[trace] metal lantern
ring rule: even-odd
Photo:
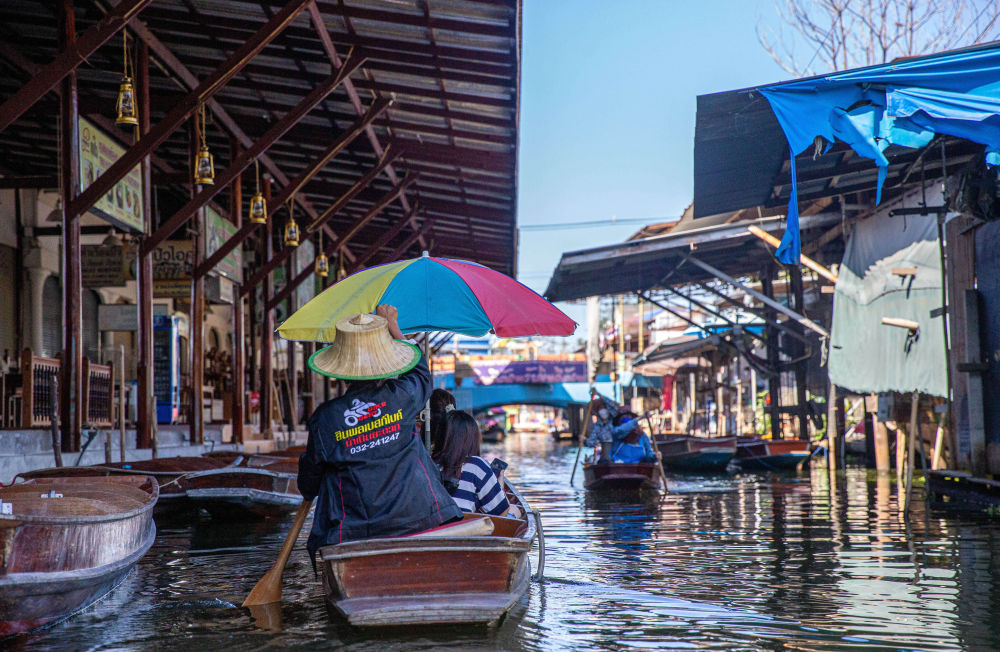
[[[127,43],[127,33],[123,31],[123,71],[116,102],[116,124],[138,126],[138,114],[135,99],[135,93],[133,83],[129,73],[130,64],[128,56]]]
[[[117,97],[116,106],[117,115],[115,120],[116,124],[138,125],[137,112],[134,96],[134,89],[131,78],[126,75],[122,77]]]
[[[197,156],[195,170],[195,183],[206,185],[214,185],[214,161],[207,144],[203,144]]]
[[[267,208],[266,201],[262,193],[259,191],[251,197],[250,204],[249,218],[252,223],[259,224],[265,224],[267,220]]]
[[[320,252],[315,261],[315,272],[317,276],[325,278],[329,275],[329,262],[327,257],[324,252]]]
[[[284,242],[286,246],[298,247],[299,243],[299,229],[297,224],[293,218],[290,218],[288,223],[286,224],[284,232]]]

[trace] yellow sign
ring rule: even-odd
[[[142,191],[140,167],[138,165],[93,205],[91,211],[117,226],[132,232],[144,232],[144,218],[141,205]],[[126,150],[84,118],[79,118],[80,146],[80,188],[81,192],[87,188],[120,158]]]

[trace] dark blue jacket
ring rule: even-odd
[[[321,405],[310,418],[307,449],[299,461],[298,487],[305,499],[317,499],[315,515],[307,546],[312,553],[322,546],[351,540],[416,533],[459,517],[463,514],[442,485],[440,474],[415,429],[415,421],[432,388],[426,360],[422,359],[415,368],[397,378],[387,380],[380,386],[374,381],[352,383],[346,394]]]

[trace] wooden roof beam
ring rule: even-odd
[[[316,32],[323,46],[333,65],[339,65],[340,59],[320,11],[315,2],[309,5],[309,12]],[[384,156],[383,148],[373,127],[369,125],[364,131],[377,156]],[[344,86],[351,102],[358,114],[362,113],[362,105],[356,89],[350,81]],[[411,206],[405,193],[402,193],[399,198],[401,206],[407,213],[412,214]],[[393,167],[390,165],[386,167],[386,173],[393,184],[399,184],[399,179]],[[410,223],[416,228],[416,221],[411,217]],[[345,24],[350,20],[344,17]],[[422,237],[420,243],[424,243]]]
[[[398,185],[387,193],[362,217],[356,220],[349,230],[341,236],[340,240],[336,245],[336,250],[342,249],[351,238],[355,235],[376,216],[384,210],[402,193],[411,185],[416,181],[418,174],[410,173]]]
[[[80,215],[88,210],[134,168],[145,156],[149,154],[228,81],[238,73],[246,64],[281,32],[305,7],[312,0],[291,0],[248,41],[234,52],[204,80],[185,96],[171,111],[134,145],[130,148],[67,207],[67,215]],[[247,147],[253,143],[244,143]]]
[[[92,54],[122,29],[126,23],[138,14],[152,0],[123,0],[99,22],[79,36],[51,62],[38,72],[12,96],[0,106],[0,132],[5,129],[47,93],[55,88],[64,77],[74,70]]]
[[[393,261],[397,259],[411,247],[416,242],[423,239],[429,232],[432,229],[437,217],[430,217],[424,221],[420,228],[413,233],[385,258],[382,260]]]
[[[354,264],[352,272],[360,269],[379,251],[384,247],[406,227],[412,216],[412,215],[405,215],[392,227],[382,232],[379,238],[363,253],[359,254]],[[415,201],[411,213],[416,211],[419,205]]]
[[[139,38],[145,43],[167,71],[177,79],[185,87],[191,91],[199,87],[200,81],[142,21],[136,19],[131,22],[130,26]],[[207,102],[218,122],[245,148],[251,146],[253,141],[214,97],[210,97]],[[278,183],[287,184],[289,179],[267,154],[263,154],[259,161]],[[260,30],[253,31],[253,36],[242,39],[248,43],[270,25],[282,16],[289,6],[296,5],[295,16],[303,10],[302,5],[309,0],[292,0]],[[311,218],[318,213],[304,198],[300,197],[296,201]],[[286,32],[294,16],[278,32]],[[152,16],[155,6],[146,11]],[[243,65],[250,64],[248,58]]]
[[[240,175],[259,156],[318,104],[363,63],[363,57],[352,55],[345,64],[315,88],[293,109],[286,114],[249,148],[241,152],[224,171],[217,176],[213,185],[204,186],[200,192],[158,228],[145,242],[146,250],[151,250],[168,238],[213,197]]]
[[[363,176],[348,193],[341,197],[313,222],[307,227],[302,230],[305,237],[312,235],[337,213],[362,189],[371,183],[372,179],[401,153],[398,149],[390,146],[385,152],[378,165]],[[270,260],[264,263],[261,267],[241,288],[241,295],[246,294],[264,279],[278,266],[284,263],[291,254],[293,248],[287,247],[276,253]],[[327,231],[334,237],[330,238],[335,242],[339,240],[337,234]]]

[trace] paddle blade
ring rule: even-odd
[[[280,602],[282,593],[282,585],[283,573],[292,549],[310,509],[312,501],[304,500],[298,509],[295,518],[276,561],[272,567],[259,581],[243,603],[244,607]]]

